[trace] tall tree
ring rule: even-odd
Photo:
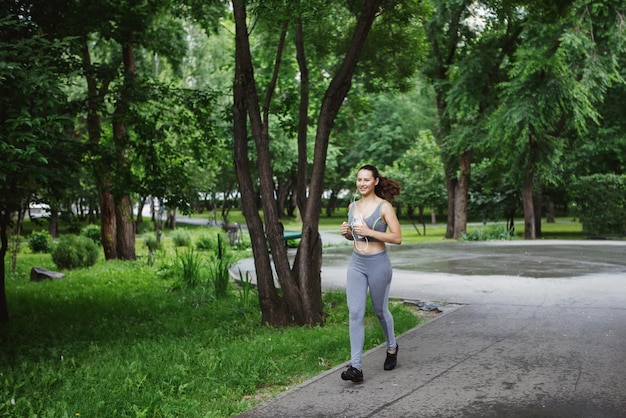
[[[233,0],[232,4],[236,28],[236,68],[234,88],[234,114],[235,166],[242,196],[244,212],[252,241],[263,322],[279,326],[294,322],[298,324],[320,324],[324,321],[321,294],[321,243],[318,227],[330,134],[335,119],[347,95],[368,35],[377,16],[383,12],[390,11],[396,3],[377,0],[367,0],[348,10],[356,16],[351,34],[343,45],[341,57],[333,69],[327,69],[329,80],[318,115],[312,169],[307,183],[305,132],[306,121],[300,120],[299,140],[298,199],[303,222],[302,237],[292,268],[284,248],[282,227],[274,195],[273,175],[270,162],[269,112],[288,30],[295,23],[296,39],[301,80],[300,118],[308,117],[308,68],[305,44],[307,25],[313,23],[307,19],[303,3],[290,4],[291,15],[272,2],[262,2],[263,7],[276,6],[275,14],[283,17],[284,24],[279,25],[275,63],[265,96],[259,95],[251,53],[249,28],[247,24],[249,3]],[[265,223],[260,219],[248,158],[248,117],[257,155],[257,165]],[[270,250],[275,270],[284,296],[279,294],[274,285],[274,277],[270,260]],[[309,4],[308,12],[309,19],[317,8]],[[320,2],[330,7],[339,7],[335,4]],[[341,13],[346,16],[345,8]]]
[[[156,176],[161,173],[150,173],[150,169],[159,166],[149,162],[137,170],[131,165],[148,160],[136,154],[152,147],[152,156],[159,146],[159,139],[172,137],[164,133],[163,122],[154,130],[146,130],[147,123],[140,119],[151,112],[138,110],[154,97],[154,92],[162,92],[150,80],[156,78],[154,67],[145,65],[149,50],[159,63],[168,63],[176,72],[186,51],[186,43],[182,20],[172,14],[176,12],[185,13],[184,5],[168,1],[126,0],[119,2],[92,2],[65,0],[44,1],[32,0],[24,8],[45,32],[57,37],[72,36],[76,39],[75,53],[80,56],[87,88],[85,101],[89,154],[100,197],[100,217],[103,247],[106,259],[135,259],[135,230],[131,198],[133,192],[145,192],[145,184],[140,184],[146,177],[136,178],[139,170]],[[158,130],[161,137],[147,137]]]
[[[432,82],[436,92],[436,105],[439,121],[436,137],[442,149],[448,200],[446,238],[460,238],[466,229],[468,193],[470,182],[471,167],[476,151],[481,151],[485,136],[487,117],[497,104],[497,86],[503,79],[502,67],[507,65],[518,41],[524,16],[514,2],[458,0],[437,2],[435,11],[426,26],[432,50],[431,57],[424,67],[424,73]]]
[[[525,26],[522,43],[508,72],[509,80],[501,85],[502,102],[491,121],[493,137],[500,136],[506,145],[502,147],[515,163],[511,165],[519,174],[522,191],[524,218],[524,239],[534,239],[540,236],[540,206],[537,199],[541,194],[541,187],[550,177],[565,150],[567,136],[579,136],[585,133],[589,125],[598,122],[597,106],[602,100],[608,88],[616,81],[621,81],[619,57],[624,51],[623,21],[626,9],[622,1],[604,0],[595,1],[581,0],[558,5],[532,3],[527,6],[529,19]]]
[[[23,210],[40,191],[57,186],[65,179],[71,177],[68,173],[77,168],[80,157],[76,151],[81,148],[72,134],[72,122],[63,85],[68,79],[69,68],[63,58],[67,56],[67,45],[59,41],[52,41],[39,35],[37,28],[25,19],[16,14],[0,19],[0,60],[3,64],[0,76],[0,322],[6,322],[9,318],[5,287],[5,256],[7,252],[9,229],[13,223],[13,215]]]

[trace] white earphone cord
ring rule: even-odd
[[[364,236],[363,239],[365,240],[366,244],[364,248],[360,248],[357,244],[357,238],[359,237],[357,233],[356,235],[353,228],[354,226],[355,225],[351,224],[353,237],[353,243],[355,248],[359,251],[363,251],[367,249],[369,244],[369,242],[368,237]],[[358,187],[352,197],[352,205],[353,211],[357,212],[356,211],[356,195],[358,192]],[[365,223],[365,220],[361,220],[362,223]]]
[[[354,242],[354,247],[359,251],[363,251],[367,249],[369,244],[368,239],[367,237],[364,237],[366,244],[364,248],[359,248],[358,244],[357,246],[357,242],[356,238],[353,242]]]

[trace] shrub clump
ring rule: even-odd
[[[204,235],[197,238],[195,244],[196,249],[200,251],[217,251],[217,245],[215,241],[212,237],[207,235]]]
[[[223,238],[221,234],[217,236],[217,253],[211,260],[209,264],[210,277],[214,286],[215,296],[218,298],[223,298],[227,296],[228,292],[228,288],[230,281],[230,273],[229,269],[235,260],[232,254],[227,250],[224,238]]]
[[[96,263],[99,253],[99,247],[93,240],[84,236],[66,235],[61,238],[59,242],[54,248],[52,252],[52,259],[58,269],[71,269],[89,267]]]
[[[583,227],[583,233],[588,237],[621,237],[626,235],[626,175],[602,174],[578,177],[572,184],[571,193],[578,206],[579,214]]]
[[[162,249],[162,243],[153,235],[146,235],[144,239],[144,245],[148,248],[149,252],[153,253],[154,252],[159,250]]]
[[[476,241],[499,240],[512,240],[512,232],[505,227],[500,225],[497,225],[490,228],[478,228],[472,231],[463,234],[460,239],[462,241]]]
[[[172,236],[172,241],[174,246],[177,247],[189,247],[191,244],[191,237],[189,233],[185,231],[175,231],[173,235]]]
[[[50,235],[46,231],[37,232],[33,231],[28,239],[28,245],[33,253],[49,253],[52,249],[52,239]]]
[[[88,225],[83,228],[80,233],[80,235],[89,238],[94,241],[97,245],[101,245],[101,230],[99,226],[95,225],[91,224],[93,225]]]

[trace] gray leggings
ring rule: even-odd
[[[348,269],[346,291],[349,314],[349,327],[351,351],[351,365],[356,368],[361,369],[362,365],[362,356],[364,341],[364,320],[368,286],[375,313],[378,318],[386,339],[388,349],[392,350],[397,347],[394,331],[394,325],[393,318],[388,308],[388,297],[392,275],[392,267],[386,251],[370,255],[363,255],[354,251]]]

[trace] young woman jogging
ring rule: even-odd
[[[344,222],[341,227],[341,233],[345,238],[354,242],[354,249],[347,273],[346,293],[349,312],[349,326],[351,353],[351,364],[341,375],[342,379],[357,382],[363,381],[362,356],[364,341],[364,320],[368,287],[370,292],[372,303],[386,339],[387,353],[383,370],[391,370],[396,366],[399,347],[395,339],[393,318],[388,307],[388,299],[392,273],[392,267],[386,251],[386,244],[401,244],[402,239],[400,225],[391,203],[400,193],[400,185],[395,181],[380,175],[375,166],[365,165],[357,172],[356,187],[362,198],[351,203],[349,207],[348,222]]]

